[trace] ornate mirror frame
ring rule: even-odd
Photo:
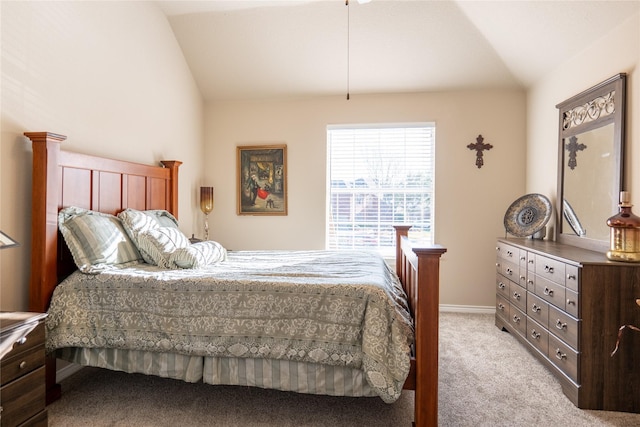
[[[621,73],[557,105],[559,112],[558,176],[556,209],[556,242],[598,251],[605,252],[609,247],[609,237],[607,233],[606,220],[617,212],[619,193],[623,189],[624,169],[625,110],[626,102],[626,74]],[[591,144],[600,146],[602,140],[606,140],[606,144],[596,156],[606,162],[606,167],[600,168],[600,160],[589,163],[588,155]],[[586,217],[595,213],[596,209],[602,209],[594,218],[589,221],[591,225],[596,224],[596,231],[588,225],[583,227],[581,216]],[[582,208],[574,210],[566,197],[585,200],[591,207],[582,202]],[[570,177],[581,166],[585,174],[582,180]],[[594,139],[593,134],[606,134]],[[600,228],[600,220],[605,229]],[[613,129],[603,127],[611,125]]]

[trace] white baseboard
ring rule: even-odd
[[[439,304],[439,312],[450,312],[465,313],[488,314],[495,314],[495,306],[477,306],[457,305]]]
[[[83,368],[83,366],[76,364],[69,364],[65,366],[56,370],[56,383],[60,383],[60,382],[74,374]]]

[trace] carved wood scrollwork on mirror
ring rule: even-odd
[[[607,251],[609,244],[609,231],[605,220],[617,212],[619,194],[623,187],[626,87],[626,75],[621,73],[557,105],[559,110],[558,187],[556,207],[557,221],[557,231],[556,240],[561,243],[599,251]]]

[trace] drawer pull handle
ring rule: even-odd
[[[519,301],[521,297],[521,296],[518,292],[514,292],[513,295],[514,299],[518,300]]]
[[[501,289],[505,289],[506,287],[506,286],[503,282],[499,282],[498,287]]]
[[[26,337],[22,337],[16,341],[16,344],[19,345],[24,345],[27,341],[27,337],[25,336]]]
[[[502,303],[499,303],[498,306],[499,310],[504,311],[505,307]]]
[[[577,275],[569,274],[567,276],[568,281],[569,280],[575,280],[577,279],[576,276]]]
[[[22,361],[19,365],[19,368],[22,369],[26,368],[27,364],[27,362],[26,361]]]
[[[558,360],[564,360],[568,357],[567,356],[564,352],[563,354],[559,348],[557,350],[556,348],[556,353],[555,355]]]
[[[512,257],[513,256],[513,252],[511,251],[507,251],[507,253],[506,253],[508,257]]]
[[[507,274],[511,276],[512,274],[513,276],[513,270],[511,268],[507,268],[506,271]]]
[[[555,326],[558,330],[562,330],[567,328],[567,324],[562,322],[560,319],[558,319]]]
[[[522,275],[520,277],[521,282],[522,281],[526,281],[526,277]]]
[[[553,274],[554,270],[554,268],[547,265],[545,265],[545,271],[550,274]]]
[[[568,305],[572,305],[576,306],[577,305],[576,301],[569,299],[567,299],[566,304]]]
[[[553,296],[554,291],[552,290],[554,289],[550,289],[547,287],[545,287],[544,291],[544,295],[549,296]]]
[[[532,307],[532,311],[536,312],[540,312],[541,311],[541,307],[537,306],[537,304],[533,303],[531,309]]]
[[[534,281],[530,279],[530,280],[527,281],[528,284],[533,285],[534,283]]]
[[[534,264],[534,260],[533,259],[529,259],[531,260],[528,260],[529,265],[530,264]]]
[[[532,330],[531,335],[532,338],[538,340],[540,339],[540,333],[537,333],[534,328],[534,330]]]
[[[515,323],[519,323],[521,319],[516,315],[514,315],[513,318],[513,322]]]
[[[520,259],[521,261],[525,261],[526,259],[526,257],[525,256],[521,256]]]

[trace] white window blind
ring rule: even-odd
[[[432,242],[432,235],[435,127],[433,123],[357,126],[330,126],[327,131],[328,145],[328,182],[327,249],[355,249],[360,248],[377,249],[383,253],[392,253],[395,246],[394,224],[410,224],[412,236]]]

